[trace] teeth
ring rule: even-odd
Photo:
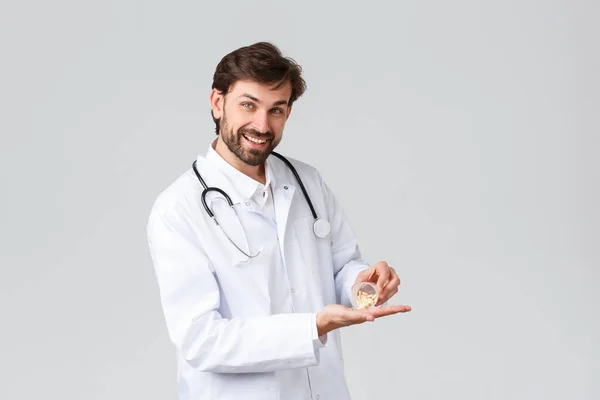
[[[265,140],[260,140],[244,135],[245,138],[254,143],[261,144],[265,143],[267,141]]]

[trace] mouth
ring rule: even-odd
[[[251,147],[256,148],[265,148],[270,139],[263,139],[265,138],[259,139],[248,135],[242,134],[242,135],[248,144],[249,143]]]

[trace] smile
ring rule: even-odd
[[[257,144],[262,144],[266,143],[267,139],[261,140],[251,137],[245,135],[241,135],[245,138],[250,141]]]

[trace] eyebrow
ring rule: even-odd
[[[241,97],[245,97],[250,99],[255,102],[260,104],[261,103],[259,99],[249,94],[245,93],[240,96]],[[285,100],[279,100],[274,103],[273,106],[283,105],[287,105],[289,101]]]

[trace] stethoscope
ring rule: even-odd
[[[282,160],[289,168],[293,173],[299,185],[310,208],[314,220],[313,227],[313,231],[316,236],[320,238],[325,238],[330,232],[330,224],[326,219],[318,217],[313,205],[300,177],[291,162],[281,155],[275,152],[270,153]],[[231,199],[226,192],[219,188],[215,187],[208,187],[198,171],[196,165],[197,161],[195,160],[192,164],[193,169],[198,179],[204,188],[204,189],[201,195],[201,201],[207,213],[213,220],[217,226],[219,226],[229,241],[241,252],[246,256],[250,258],[256,257],[260,253],[260,249],[255,255],[248,254],[233,242],[220,225],[211,209],[206,202],[206,194],[212,191],[220,193],[226,200],[236,215],[240,224],[239,217],[236,212]]]

